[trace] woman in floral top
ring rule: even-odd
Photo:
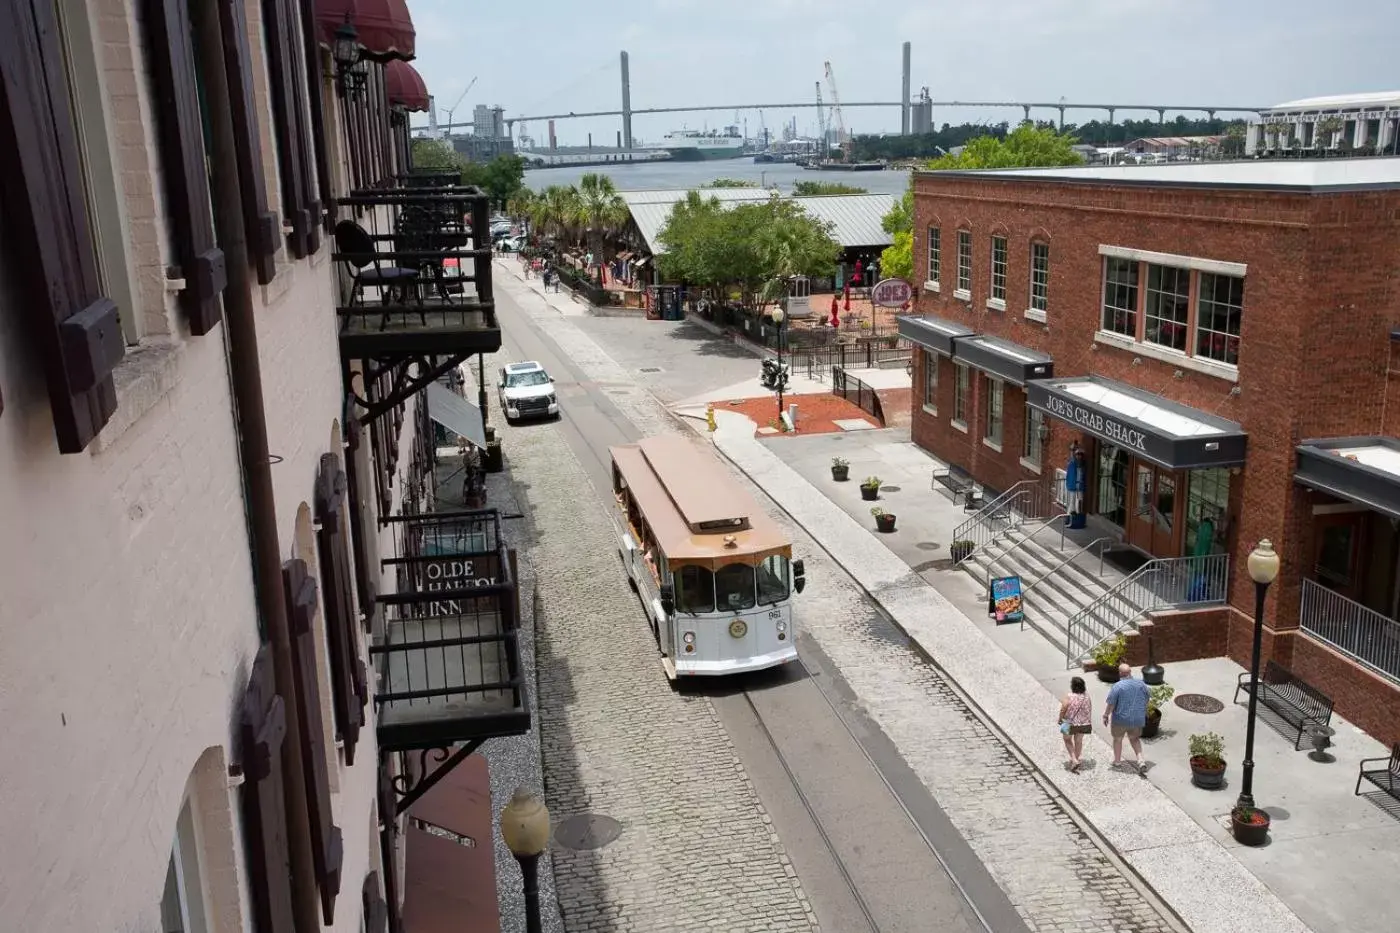
[[[1070,771],[1077,772],[1081,765],[1084,736],[1092,732],[1091,718],[1092,706],[1083,678],[1076,676],[1071,679],[1070,692],[1062,699],[1058,720],[1061,733],[1070,762]]]

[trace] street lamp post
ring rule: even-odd
[[[506,845],[518,862],[522,870],[527,933],[542,933],[540,910],[538,884],[538,858],[547,848],[550,832],[550,817],[547,809],[541,799],[519,787],[500,814],[500,831]]]
[[[786,379],[783,367],[783,352],[785,313],[780,303],[771,314],[777,329],[777,356],[778,366],[776,378],[777,396],[777,414],[780,421],[782,419],[784,407],[784,392]]]
[[[1251,687],[1249,697],[1245,754],[1242,770],[1242,786],[1237,801],[1237,807],[1255,807],[1252,788],[1254,766],[1253,755],[1254,747],[1263,627],[1264,606],[1268,588],[1277,577],[1280,566],[1280,560],[1269,539],[1262,539],[1247,558],[1248,573],[1255,584],[1255,613],[1250,673]]]

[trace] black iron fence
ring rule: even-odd
[[[853,403],[876,419],[882,427],[886,423],[881,402],[874,388],[855,377],[851,376],[840,367],[833,367],[831,373],[832,393]]]
[[[912,359],[913,348],[911,343],[894,335],[888,336],[857,338],[857,342],[792,348],[792,371],[805,371],[807,378],[822,379],[834,368],[844,369],[899,368],[907,367]]]

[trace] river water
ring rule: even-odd
[[[872,193],[903,194],[908,185],[909,172],[897,170],[861,172],[808,170],[788,163],[754,163],[750,156],[737,159],[696,162],[663,162],[529,169],[524,176],[526,186],[537,191],[551,185],[576,185],[583,174],[593,172],[609,175],[619,190],[670,189],[688,189],[700,187],[719,178],[743,179],[761,185],[776,185],[785,193],[790,192],[794,182],[801,180],[835,182],[863,188]]]

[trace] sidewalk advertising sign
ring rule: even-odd
[[[900,308],[913,299],[913,290],[909,283],[901,279],[895,278],[888,278],[877,283],[871,291],[871,300],[874,305],[887,308]]]
[[[1023,622],[1022,589],[1022,581],[1019,575],[993,578],[990,583],[989,613],[995,616],[996,624]]]

